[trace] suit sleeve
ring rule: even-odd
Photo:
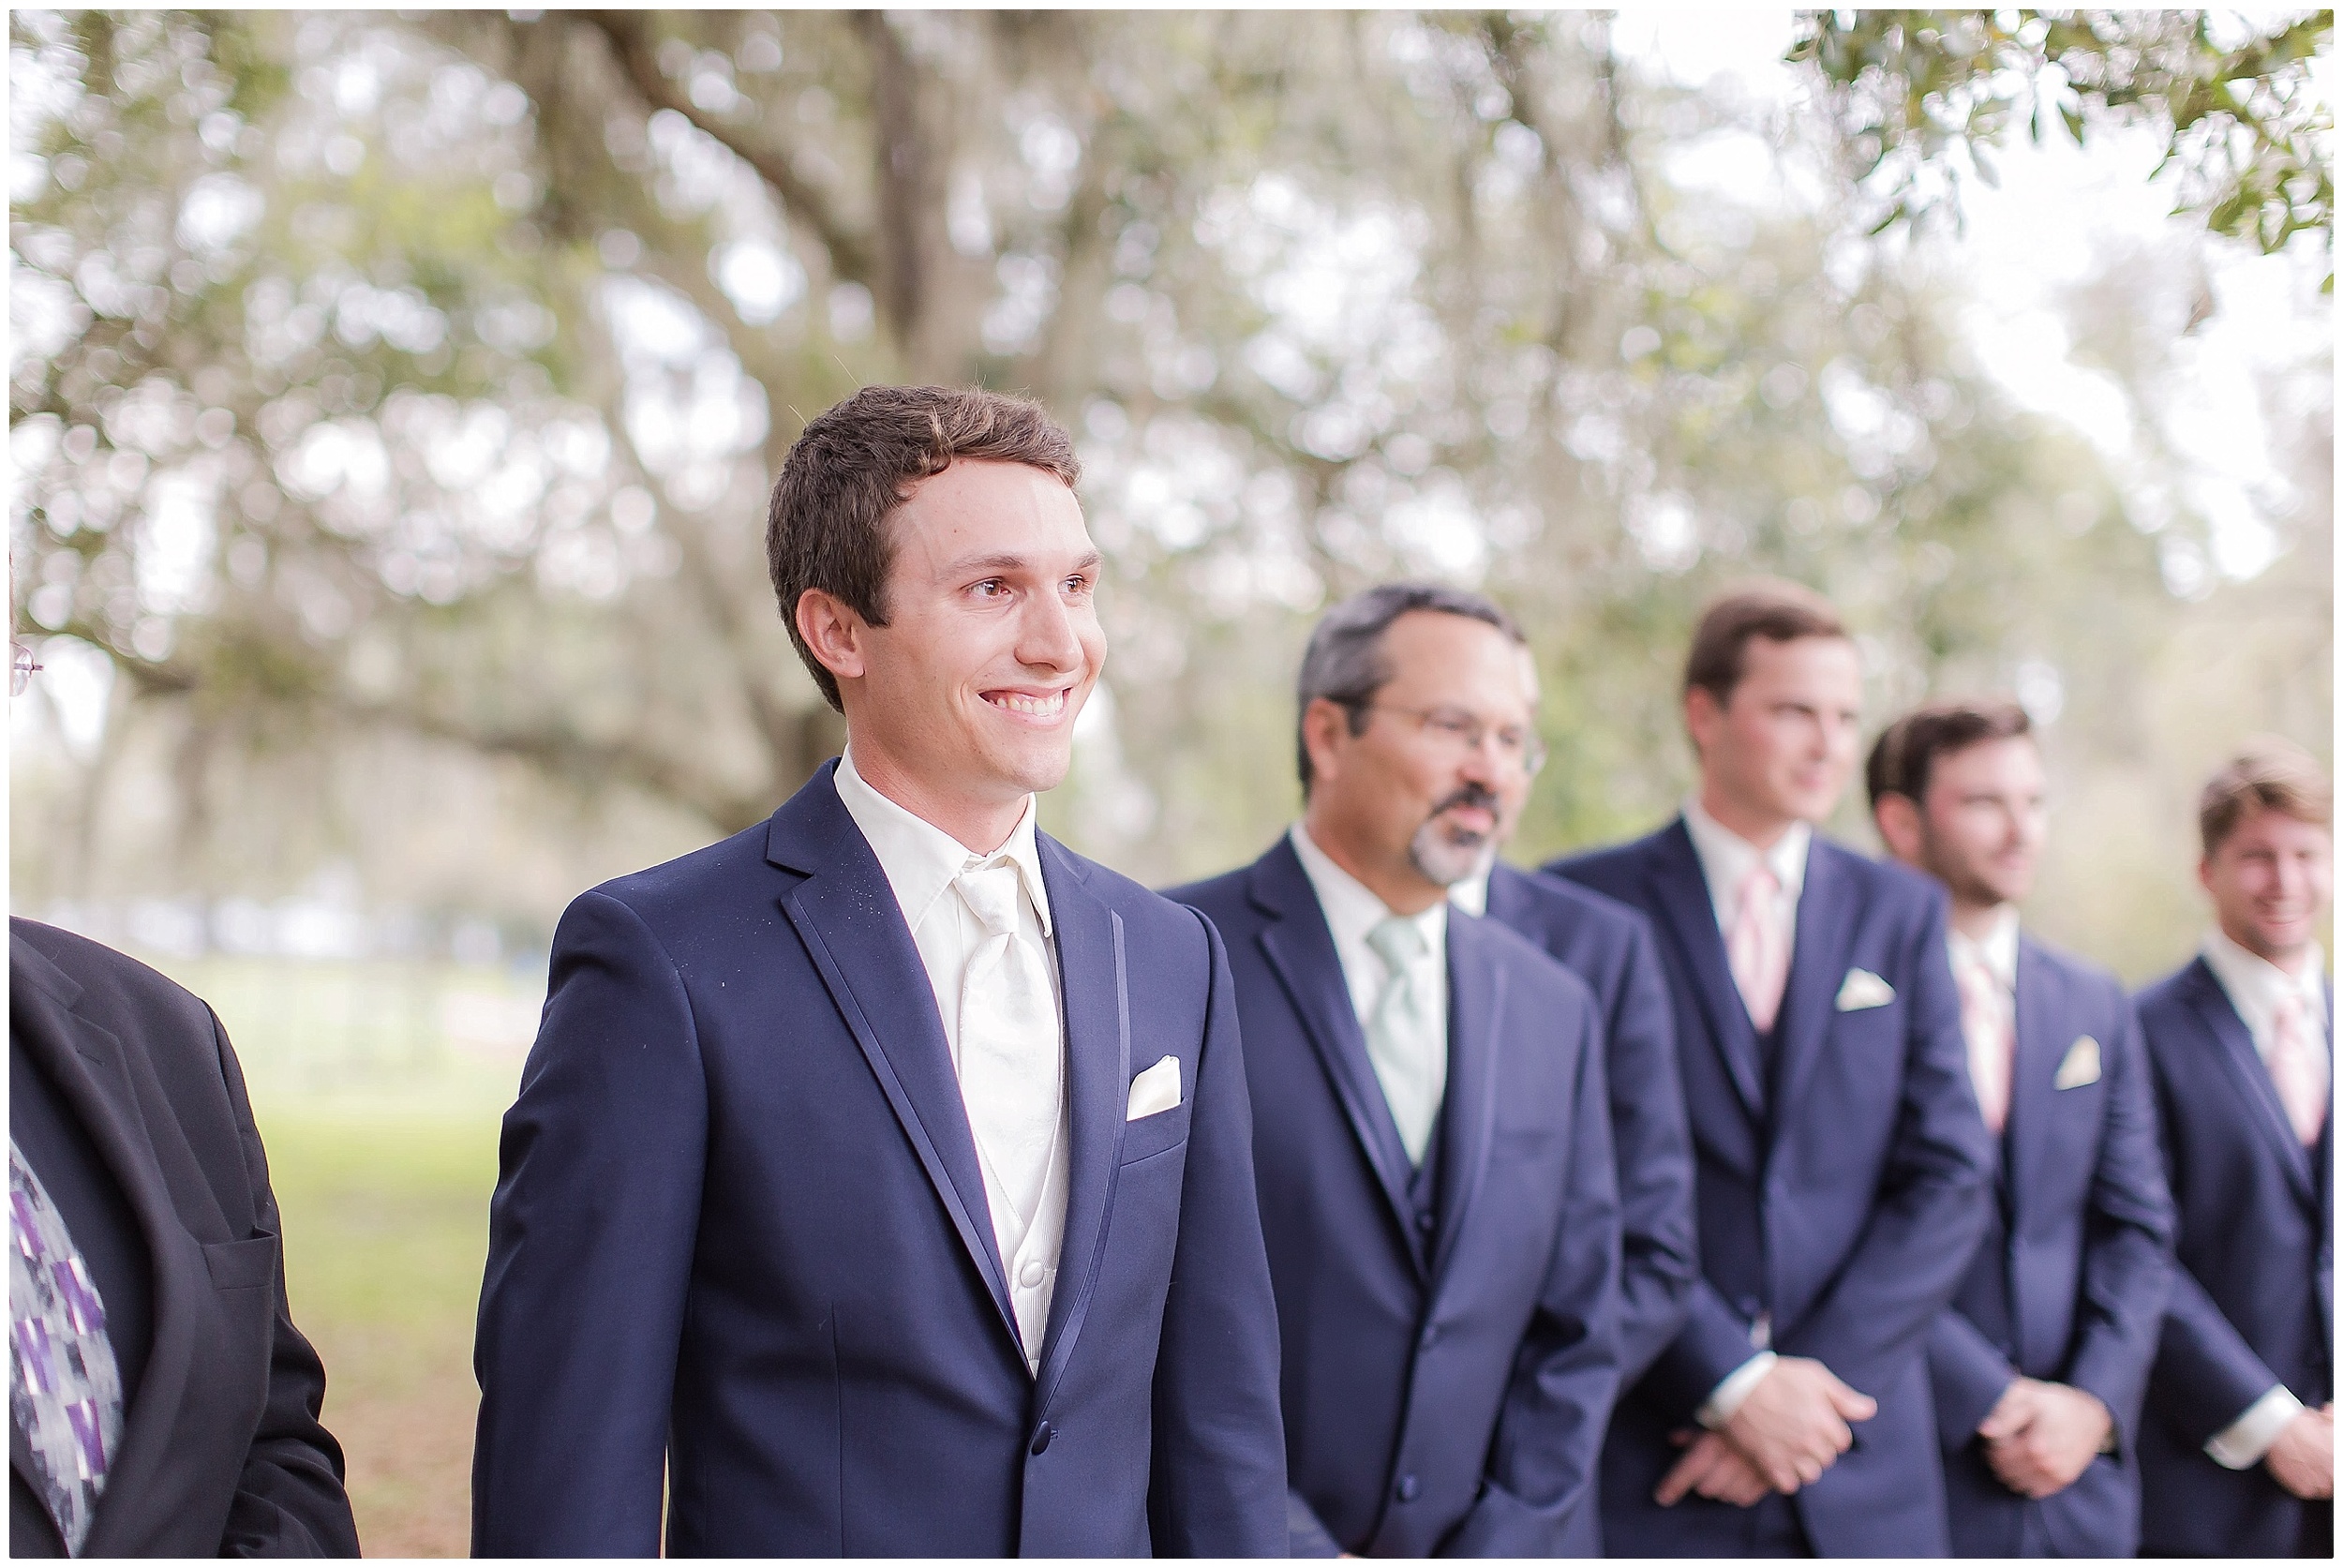
[[[1944,900],[1930,898],[1923,918],[1913,921],[1898,966],[1909,1002],[1903,1090],[1896,1126],[1869,1219],[1836,1280],[1810,1315],[1777,1347],[1786,1353],[1812,1355],[1857,1390],[1876,1396],[1890,1387],[1959,1287],[1987,1221],[1992,1147],[1972,1089],[1946,935]]]
[[[476,1556],[657,1556],[661,1548],[661,1503],[666,1428],[699,1203],[707,1124],[705,1083],[692,1011],[674,964],[634,910],[608,895],[589,892],[570,906],[555,936],[546,1012],[503,1128],[474,1359],[482,1392],[473,1474],[473,1546]]]
[[[345,1486],[340,1445],[319,1422],[326,1381],[320,1358],[291,1319],[280,1247],[276,1276],[273,1343],[266,1399],[242,1469],[219,1547],[222,1556],[357,1557],[361,1546]],[[255,1201],[256,1224],[264,1232],[281,1236],[281,1220],[269,1181],[265,1156],[237,1059],[216,1016],[212,1020],[216,1049]]]
[[[1186,1162],[1177,1237],[1155,1375],[1153,1462],[1148,1501],[1151,1535],[1157,1556],[1282,1557],[1289,1552],[1289,1505],[1280,1403],[1278,1328],[1255,1187],[1251,1119],[1233,981],[1217,931],[1198,913],[1206,942],[1209,994]]]
[[[2172,1206],[2163,1169],[2142,1035],[2134,1008],[2119,993],[2114,997],[2121,1022],[2107,1102],[2100,1157],[2090,1195],[2078,1342],[2064,1381],[2097,1396],[2110,1410],[2125,1452],[2130,1452],[2171,1288]]]
[[[1560,1225],[1541,1297],[1524,1337],[1490,1448],[1480,1497],[1438,1548],[1443,1557],[1552,1557],[1564,1550],[1567,1526],[1578,1511],[1592,1508],[1595,1464],[1619,1381],[1616,1341],[1620,1259],[1615,1167],[1601,1040],[1590,1010],[1581,1042],[1571,1137],[1572,1149]]]
[[[1607,1082],[1617,1160],[1622,1249],[1618,1339],[1621,1387],[1634,1383],[1685,1325],[1699,1274],[1694,1201],[1694,1176],[1688,1120],[1678,1061],[1673,1013],[1655,942],[1639,920],[1633,929],[1620,984],[1607,1021]]]
[[[1940,1444],[1949,1452],[1966,1446],[2020,1372],[1958,1308],[1948,1307],[1931,1326],[1926,1348]]]

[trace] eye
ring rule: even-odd
[[[975,596],[981,598],[992,598],[1004,595],[1007,592],[1007,586],[1005,579],[995,577],[982,580],[973,585],[970,590]]]
[[[1066,578],[1062,586],[1065,592],[1071,596],[1078,598],[1086,596],[1092,592],[1095,586],[1093,579],[1085,575],[1078,575]]]

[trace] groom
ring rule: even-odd
[[[760,827],[579,897],[557,932],[545,1019],[504,1130],[476,1356],[483,1394],[474,1476],[474,1551],[485,1555],[964,1556],[1284,1555],[1287,1511],[1275,1314],[1254,1194],[1250,1120],[1228,963],[1211,925],[1040,835],[1033,798],[1066,774],[1072,729],[1106,651],[1092,599],[1100,566],[1072,487],[1079,472],[1067,438],[1035,404],[972,390],[871,387],[809,424],[775,485],[768,539],[772,579],[799,655],[847,724],[848,748]]]

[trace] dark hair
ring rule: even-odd
[[[1080,466],[1067,432],[1036,402],[979,389],[872,385],[811,420],[790,450],[772,490],[767,535],[769,567],[783,620],[798,653],[830,707],[843,710],[837,679],[813,654],[796,626],[795,609],[804,592],[814,588],[832,594],[873,625],[887,625],[885,590],[894,553],[885,522],[916,485],[963,459],[1022,463],[1052,473],[1071,488],[1079,481]]]
[[[2200,799],[2199,820],[2203,855],[2209,858],[2253,809],[2273,809],[2298,820],[2324,828],[2332,824],[2333,784],[2307,752],[2282,738],[2262,737],[2250,741],[2206,784]]]
[[[1744,673],[1746,645],[1756,636],[1782,643],[1807,637],[1844,638],[1848,635],[1835,608],[1818,593],[1800,585],[1781,579],[1760,578],[1726,590],[1705,605],[1693,635],[1684,675],[1684,692],[1707,690],[1721,708],[1726,704]]]
[[[1301,737],[1300,719],[1314,699],[1324,698],[1348,709],[1350,728],[1354,735],[1364,732],[1372,697],[1392,677],[1381,652],[1384,636],[1396,619],[1414,611],[1429,611],[1477,620],[1499,630],[1518,646],[1528,641],[1515,620],[1493,601],[1476,592],[1421,582],[1396,582],[1369,588],[1339,603],[1321,619],[1306,644],[1297,680],[1297,754],[1299,777],[1306,799],[1314,778],[1306,742]]]
[[[1923,706],[1895,720],[1878,736],[1865,764],[1867,792],[1874,809],[1887,795],[1901,795],[1918,803],[1923,800],[1936,759],[1984,742],[2030,736],[2033,724],[2024,709],[2013,701],[1994,698],[1971,701],[1945,701]]]

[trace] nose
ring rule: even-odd
[[[1059,674],[1071,673],[1081,668],[1084,662],[1083,643],[1074,620],[1074,612],[1056,593],[1037,592],[1029,596],[1020,620],[1016,657],[1021,665]]]

